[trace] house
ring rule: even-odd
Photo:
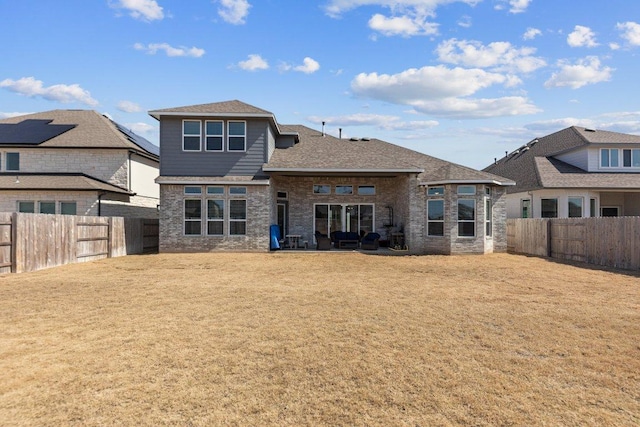
[[[547,136],[533,139],[483,170],[515,180],[517,185],[507,188],[507,217],[512,218],[553,218],[611,216],[640,216],[640,136],[573,126]]]
[[[159,148],[148,141],[99,113],[89,110],[54,110],[0,120],[0,211],[101,216],[116,216],[157,218],[157,206],[159,202],[159,188],[155,181],[159,168]]]
[[[278,123],[273,113],[236,100],[232,101],[155,110],[148,113],[160,122],[160,175],[157,179],[160,189],[160,252],[253,250],[266,252],[270,247],[270,224],[279,224],[282,234],[295,243],[314,247],[316,232],[327,235],[338,231],[355,233],[358,237],[370,232],[378,232],[390,247],[406,249],[410,253],[483,253],[506,250],[505,188],[515,183],[501,177],[448,162],[377,139],[341,139],[301,125],[285,125]]]

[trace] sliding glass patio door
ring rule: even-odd
[[[343,231],[360,233],[373,231],[374,223],[374,204],[316,204],[314,207],[314,217],[315,231],[328,235],[334,231]]]

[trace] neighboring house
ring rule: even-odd
[[[516,180],[516,186],[509,188],[507,198],[507,214],[509,218],[574,217],[613,216],[640,216],[640,136],[573,126],[547,136],[534,139],[483,170]]]
[[[291,235],[302,244],[315,245],[315,232],[330,235],[333,231],[354,232],[360,235],[376,231],[394,247],[408,247],[409,253],[483,253],[506,250],[505,186],[514,184],[510,180],[441,160],[376,139],[340,139],[303,126],[279,124],[271,112],[237,101],[155,110],[148,113],[160,122],[161,168],[157,181],[160,185],[160,250],[166,252],[232,250],[270,250],[269,224],[278,224],[285,235]]]
[[[116,216],[157,218],[157,206],[159,202],[159,189],[154,180],[158,176],[159,162],[159,148],[148,141],[97,112],[89,110],[54,110],[0,120],[0,211],[101,216]]]

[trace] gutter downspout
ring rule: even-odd
[[[104,194],[103,192],[99,192],[98,195],[98,217],[102,216],[101,215],[101,201],[102,197]]]

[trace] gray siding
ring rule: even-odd
[[[265,177],[261,167],[266,161],[266,155],[268,151],[268,131],[269,125],[267,120],[247,120],[247,133],[246,152],[210,152],[204,151],[204,145],[200,152],[183,152],[182,147],[182,117],[162,117],[160,124],[160,175],[165,176],[248,176]],[[202,118],[204,128],[204,120],[218,120],[211,117]],[[227,119],[218,119],[225,120],[225,134],[227,131]],[[198,118],[188,118],[192,120],[198,120]],[[204,144],[204,135],[202,139]]]

